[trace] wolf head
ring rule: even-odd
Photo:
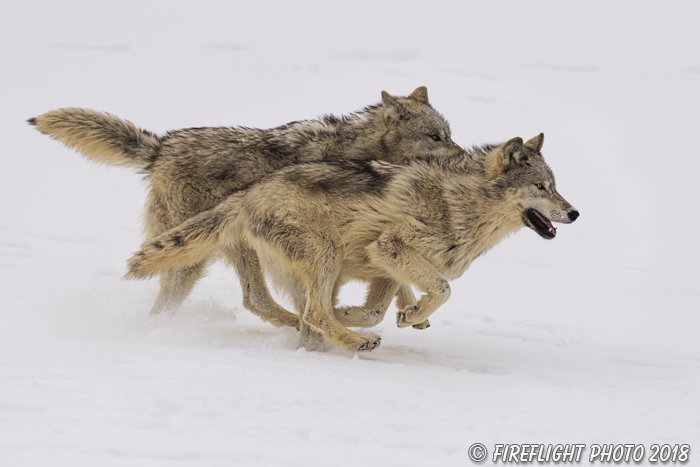
[[[451,132],[448,122],[429,104],[427,87],[419,87],[407,97],[395,97],[382,90],[382,104],[386,129],[383,139],[389,162],[400,163],[421,156],[435,156],[450,155],[457,146],[451,139]]]
[[[532,229],[545,239],[553,239],[556,235],[556,229],[551,222],[570,223],[579,218],[579,212],[557,192],[554,175],[541,154],[544,137],[542,133],[526,142],[521,138],[514,138],[503,144],[497,153],[496,170],[500,173],[499,178],[505,185],[508,200],[509,208],[513,210],[511,214],[520,216],[524,225]]]

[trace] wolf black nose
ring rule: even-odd
[[[568,215],[572,223],[573,222],[580,216],[578,215],[580,215],[578,211],[575,210],[570,212],[569,211]]]

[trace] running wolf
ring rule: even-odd
[[[195,128],[172,131],[163,136],[157,136],[113,115],[79,108],[58,109],[28,120],[42,132],[78,151],[91,160],[102,163],[135,168],[146,175],[150,185],[144,218],[146,238],[152,238],[215,206],[232,193],[259,181],[266,175],[290,165],[310,161],[347,159],[377,159],[400,164],[417,154],[443,155],[451,153],[455,148],[447,121],[430,105],[426,87],[419,87],[407,97],[396,97],[382,91],[382,102],[347,116],[326,115],[319,119],[293,122],[268,130],[241,127]],[[245,307],[267,320],[269,316],[287,316],[270,296],[255,253],[244,244],[227,244],[222,253],[236,270],[243,289]],[[161,274],[161,289],[151,313],[177,309],[204,271],[207,262],[203,260],[179,269],[173,269]],[[398,301],[404,305],[416,301],[409,288],[402,288]],[[299,326],[298,315],[294,320],[272,321],[277,325]]]
[[[542,157],[543,133],[525,142],[517,137],[501,145],[490,145],[466,151],[454,148],[452,155],[418,157],[399,166],[382,161],[348,161],[306,163],[281,170],[251,188],[234,193],[221,204],[144,243],[128,262],[127,278],[142,278],[197,264],[223,245],[246,243],[257,252],[264,268],[281,288],[288,292],[304,323],[336,344],[352,351],[371,350],[380,344],[380,336],[352,332],[347,326],[370,326],[380,322],[400,284],[414,284],[423,294],[417,305],[409,305],[397,313],[398,327],[422,326],[431,314],[450,297],[449,281],[462,275],[473,260],[525,225],[547,240],[555,237],[557,231],[551,222],[572,223],[580,215],[556,190],[554,175]],[[334,298],[339,286],[353,278],[371,283],[367,308],[353,307],[351,311],[335,308]]]

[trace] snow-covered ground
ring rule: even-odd
[[[698,236],[698,110],[700,103],[699,7],[694,2],[503,2],[168,2],[67,0],[60,2],[4,2],[0,10],[0,131],[3,143],[0,158],[0,466],[354,466],[364,463],[393,466],[471,466],[467,451],[472,443],[615,443],[690,443],[692,465],[700,465],[700,285]],[[526,228],[480,259],[453,286],[452,298],[432,318],[428,331],[395,328],[392,314],[380,327],[382,346],[370,354],[353,355],[338,349],[319,354],[296,349],[296,332],[267,325],[243,309],[234,272],[215,264],[176,317],[153,319],[147,315],[158,290],[158,282],[122,282],[126,259],[141,244],[140,217],[146,190],[139,176],[126,170],[94,165],[28,126],[24,120],[54,108],[76,106],[108,111],[155,132],[191,126],[230,125],[269,127],[326,113],[344,114],[380,100],[380,90],[404,95],[426,84],[432,104],[450,120],[455,141],[465,146],[545,133],[544,154],[557,176],[559,191],[581,211],[581,218],[548,243]],[[362,302],[364,287],[353,284],[342,292],[345,303]]]

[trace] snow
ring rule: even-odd
[[[602,443],[654,443],[685,444],[700,450],[700,315],[700,287],[696,175],[700,166],[695,142],[700,104],[699,7],[693,2],[620,1],[616,2],[280,2],[89,2],[4,2],[0,21],[2,173],[0,236],[0,466],[270,466],[355,465],[366,462],[388,466],[471,465],[467,452],[472,443]],[[94,165],[28,126],[24,120],[59,107],[76,106],[108,111],[158,133],[182,127],[237,124],[265,128],[326,113],[345,114],[379,101],[381,90],[403,96],[422,84],[428,87],[432,104],[450,120],[455,141],[465,146],[545,133],[544,154],[557,176],[558,189],[582,214],[548,243],[526,228],[494,248],[452,285],[452,298],[431,318],[432,328],[422,331],[395,328],[391,313],[379,327],[383,344],[374,352],[354,355],[336,348],[323,354],[297,350],[296,330],[273,328],[243,309],[234,272],[216,263],[176,317],[150,318],[148,312],[157,294],[158,281],[122,282],[126,259],[141,243],[140,219],[146,188],[139,176],[127,170]],[[365,287],[354,283],[342,291],[344,303],[361,303]],[[691,451],[691,465],[700,465],[699,454]]]

